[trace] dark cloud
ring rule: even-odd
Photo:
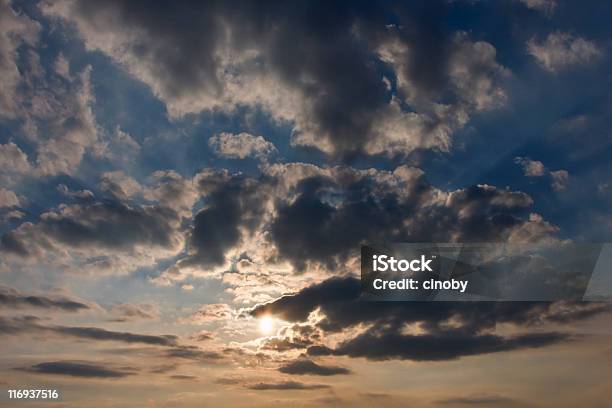
[[[164,346],[171,346],[176,344],[177,337],[173,335],[150,335],[138,334],[127,332],[121,332],[111,331],[99,328],[91,327],[78,327],[52,326],[49,329],[53,332],[58,334],[94,340],[107,341],[117,341],[129,343],[141,343]]]
[[[42,374],[63,375],[76,377],[93,378],[120,378],[135,374],[135,369],[120,368],[122,369],[109,368],[103,365],[90,363],[65,361],[54,361],[52,362],[46,362],[37,364],[30,367],[20,369],[25,371]]]
[[[546,346],[560,342],[569,338],[567,334],[553,332],[549,333],[528,334],[509,337],[487,334],[464,334],[455,332],[415,335],[408,335],[395,332],[387,332],[380,330],[371,330],[341,344],[333,350],[328,351],[334,355],[346,355],[352,357],[362,357],[372,360],[381,360],[404,359],[416,361],[438,361],[454,359],[465,356],[484,354],[527,348],[534,348]],[[320,355],[322,350],[316,349],[308,352],[315,355]]]
[[[173,375],[169,378],[176,380],[188,380],[186,381],[196,380],[197,378],[196,376],[186,375]]]
[[[164,374],[175,370],[179,367],[178,364],[166,364],[162,365],[159,365],[154,367],[149,371],[152,373],[160,374]]]
[[[203,350],[197,347],[193,346],[179,346],[166,350],[165,355],[168,357],[177,358],[200,361],[213,361],[223,359],[223,356],[219,353],[212,351]]]
[[[27,223],[3,236],[0,250],[24,257],[33,255],[42,250],[49,250],[57,246],[77,250],[101,250],[127,252],[135,250],[137,246],[142,245],[167,249],[175,247],[180,243],[180,237],[176,234],[180,218],[172,209],[155,206],[132,206],[113,200],[86,204],[78,204],[63,206],[61,211],[44,213],[38,225]]]
[[[43,325],[37,317],[30,316],[24,317],[0,317],[0,333],[7,334],[34,333],[48,333],[56,335],[99,341],[115,341],[129,343],[140,343],[163,346],[175,346],[177,341],[177,337],[173,335],[154,335],[138,334],[127,332],[110,331],[105,329],[93,327],[77,327],[53,325]]]
[[[259,383],[247,386],[249,389],[262,391],[269,390],[313,390],[329,388],[331,387],[329,385],[319,384],[308,384],[300,382],[292,381],[282,381],[284,382],[266,383]]]
[[[237,378],[219,378],[214,381],[216,384],[227,385],[234,385],[241,384],[242,380],[241,380]]]
[[[310,286],[303,289],[297,294],[293,295],[284,296],[272,302],[258,306],[251,313],[256,317],[271,314],[276,315],[285,320],[292,321],[302,321],[306,320],[309,314],[322,304],[332,303],[336,303],[340,305],[354,300],[359,296],[361,289],[361,284],[356,278],[331,278],[317,285]]]
[[[296,141],[336,154],[349,155],[364,151],[378,153],[394,150],[408,152],[420,146],[448,148],[450,129],[463,124],[461,119],[473,111],[495,106],[504,93],[495,85],[502,69],[495,61],[495,49],[488,43],[471,43],[443,23],[448,4],[443,1],[389,4],[298,1],[288,4],[281,2],[241,2],[230,6],[223,2],[187,2],[179,6],[158,4],[154,8],[144,1],[101,3],[77,2],[43,7],[44,13],[63,17],[74,23],[89,47],[108,53],[136,76],[151,86],[154,92],[165,101],[173,116],[215,108],[231,109],[237,105],[260,106],[277,118],[293,122]],[[443,113],[439,108],[442,103],[449,106]],[[271,85],[280,92],[268,92]],[[238,72],[241,82],[231,75]]]
[[[392,397],[394,395],[386,393],[364,392],[366,393],[360,393],[360,396],[370,399],[387,399]]]
[[[23,257],[27,257],[30,253],[25,243],[20,240],[18,235],[15,231],[11,231],[2,235],[0,239],[0,249],[2,252],[6,252],[14,254]]]
[[[349,336],[332,349],[320,342],[295,348],[307,348],[308,354],[313,356],[342,355],[379,360],[395,359],[426,360],[448,360],[472,355],[546,346],[570,339],[569,333],[551,332],[505,336],[493,333],[497,324],[504,323],[511,324],[518,328],[524,328],[545,323],[567,323],[610,311],[610,304],[604,303],[475,302],[374,302],[360,301],[360,283],[357,278],[331,278],[319,284],[305,288],[296,294],[282,297],[272,302],[255,307],[251,313],[255,316],[271,314],[290,321],[304,321],[312,311],[319,310],[324,317],[315,326],[327,333],[344,332]],[[350,328],[363,324],[370,327],[351,338]],[[411,325],[418,325],[421,333],[413,334],[405,329]],[[273,340],[282,341],[282,337]]]
[[[35,330],[39,327],[38,322],[40,321],[39,317],[28,315],[26,316],[6,317],[0,316],[0,334],[9,335],[14,335],[33,330]]]
[[[168,209],[157,207],[132,207],[116,201],[99,202],[89,207],[74,207],[74,211],[62,216],[50,218],[44,223],[43,231],[56,240],[70,246],[99,245],[109,248],[119,248],[144,243],[149,243],[155,246],[167,247],[172,245],[172,224],[176,219],[176,214]]]
[[[187,266],[195,264],[214,265],[222,264],[226,261],[224,252],[237,244],[241,238],[241,229],[253,230],[261,221],[263,196],[263,186],[252,179],[239,175],[230,175],[226,171],[206,172],[200,176],[199,183],[205,195],[205,207],[196,214],[189,244],[189,256],[180,261],[180,266]]]
[[[329,376],[350,374],[350,370],[346,368],[338,366],[326,366],[317,364],[311,360],[303,359],[299,359],[282,366],[278,370],[283,373],[297,375],[310,375]]]
[[[517,404],[516,400],[504,396],[496,395],[476,395],[474,396],[458,397],[443,399],[435,401],[437,404],[444,405],[452,405],[475,406],[504,406],[509,404],[513,406]]]
[[[407,322],[423,322],[428,330],[443,330],[443,323],[452,318],[462,323],[465,329],[472,332],[484,329],[493,329],[496,323],[503,322],[526,326],[549,322],[566,323],[586,318],[612,310],[610,303],[584,302],[480,302],[476,303],[466,302],[374,302],[360,301],[361,284],[358,279],[351,277],[335,277],[303,289],[298,293],[281,297],[272,302],[256,306],[251,312],[255,317],[268,314],[276,315],[285,320],[292,321],[304,321],[310,313],[319,308],[325,317],[317,326],[327,331],[332,332],[363,323],[378,323],[395,326],[401,325]]]
[[[5,286],[0,286],[0,306],[13,308],[30,307],[45,309],[56,309],[73,312],[91,308],[89,306],[81,302],[61,296],[52,297],[40,295],[25,294],[13,288]]]
[[[278,213],[270,225],[270,235],[282,257],[291,260],[298,269],[302,270],[311,262],[321,262],[331,269],[335,269],[344,263],[349,255],[354,255],[361,243],[369,242],[494,242],[507,240],[510,234],[527,222],[520,216],[532,203],[531,197],[523,193],[502,190],[486,185],[478,185],[444,194],[430,185],[417,169],[398,168],[394,174],[396,183],[382,179],[383,174],[359,173],[348,170],[338,172],[334,177],[320,176],[301,179],[295,188],[296,200],[278,204]],[[446,195],[446,199],[440,199],[440,195]]]
[[[204,207],[196,214],[188,245],[188,254],[154,280],[162,284],[182,280],[198,266],[226,266],[231,269],[229,254],[234,259],[245,256],[257,258],[257,262],[290,262],[297,273],[316,268],[335,272],[346,268],[347,262],[358,256],[360,244],[376,242],[480,242],[533,241],[551,238],[557,229],[536,215],[528,215],[527,211],[534,201],[527,194],[487,185],[477,185],[448,192],[438,189],[429,183],[420,169],[400,165],[394,171],[360,170],[344,166],[326,168],[300,163],[270,165],[257,179],[225,171],[206,170],[194,177],[203,196]],[[239,251],[241,245],[256,235],[262,247],[250,253]],[[220,269],[198,273],[221,274]]]

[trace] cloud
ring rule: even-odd
[[[539,177],[544,175],[546,170],[542,162],[525,157],[515,157],[514,162],[521,165],[524,171],[524,175],[528,177]]]
[[[54,65],[54,69],[57,74],[61,77],[71,82],[72,78],[70,72],[70,64],[67,58],[60,52],[55,61]]]
[[[282,381],[284,382],[264,383],[257,383],[246,387],[252,390],[264,391],[273,390],[315,390],[329,388],[331,387],[329,385],[321,384],[309,384],[293,381]]]
[[[198,191],[194,186],[194,180],[185,178],[177,172],[173,170],[158,170],[149,175],[142,184],[121,170],[102,173],[100,177],[99,188],[104,192],[121,201],[143,199],[149,202],[153,202],[162,206],[172,209],[184,217],[192,217],[191,210],[195,202],[199,197]]]
[[[315,311],[320,317],[312,324],[325,334],[316,341],[293,347],[297,349],[306,349],[311,356],[335,355],[367,358],[373,360],[406,359],[419,361],[446,360],[475,355],[547,346],[571,339],[571,334],[556,331],[522,334],[519,329],[550,323],[576,321],[611,310],[608,304],[564,303],[463,303],[441,302],[434,303],[420,302],[401,303],[389,302],[363,302],[359,300],[361,285],[359,280],[351,277],[341,278],[336,277],[306,288],[295,294],[284,296],[272,302],[257,306],[251,310],[252,316],[272,315],[291,322],[304,322]],[[494,332],[495,326],[503,323],[513,326],[518,330],[514,335],[502,335]],[[321,340],[334,333],[341,335],[341,340],[332,348]],[[406,331],[407,327],[419,327],[418,332]]]
[[[120,200],[126,200],[141,192],[142,187],[138,182],[131,177],[127,175],[121,170],[116,171],[101,173],[99,186],[100,190],[108,193]]]
[[[111,368],[96,363],[92,363],[68,361],[53,361],[40,363],[27,368],[23,368],[20,370],[41,374],[61,375],[86,378],[121,378],[135,374],[134,369],[129,369],[123,368],[119,369]]]
[[[94,199],[94,194],[89,190],[85,189],[74,191],[70,190],[65,184],[61,184],[57,186],[57,190],[65,196],[74,198],[78,200],[90,201]]]
[[[289,289],[303,286],[308,282],[288,277],[291,272],[310,273],[310,277],[327,273],[340,274],[355,265],[360,245],[365,242],[394,241],[434,242],[531,241],[553,239],[557,228],[541,218],[529,217],[527,211],[534,201],[528,194],[483,184],[447,192],[431,185],[420,169],[401,165],[392,171],[372,169],[360,170],[345,166],[323,167],[301,163],[265,165],[260,176],[252,177],[223,170],[205,170],[194,177],[194,183],[202,195],[204,206],[196,215],[188,239],[188,252],[152,281],[164,285],[182,282],[189,276],[223,278],[223,282],[229,285],[228,292],[246,303],[266,301]]]
[[[0,317],[0,332],[9,335],[14,335],[24,333],[45,333],[65,337],[71,337],[99,341],[114,341],[128,343],[140,343],[163,346],[175,346],[177,343],[177,337],[172,335],[152,335],[113,331],[95,327],[86,327],[54,325],[44,325],[39,323],[39,319],[33,316],[26,316],[24,317]]]
[[[298,270],[305,270],[308,265],[314,262],[320,263],[332,270],[345,263],[349,257],[354,256],[361,243],[386,241],[403,242],[452,242],[495,241],[506,239],[513,230],[521,228],[524,222],[520,217],[520,212],[532,204],[532,199],[525,193],[501,190],[489,185],[477,185],[449,192],[439,190],[428,183],[420,170],[402,166],[391,172],[370,170],[360,171],[344,168],[337,168],[307,177],[298,178],[292,192],[295,198],[277,203],[276,216],[270,223],[270,237],[276,245],[280,257],[290,260]]]
[[[159,170],[152,173],[149,177],[146,184],[142,189],[142,195],[147,200],[160,203],[160,205],[171,208],[178,212],[182,216],[188,218],[192,217],[191,209],[196,201],[200,196],[192,179],[185,178],[173,170]]]
[[[0,181],[9,184],[13,184],[21,177],[31,172],[32,169],[27,156],[16,144],[10,142],[6,144],[0,144]]]
[[[329,376],[351,374],[350,370],[346,368],[338,366],[326,366],[317,364],[311,360],[303,359],[299,359],[282,366],[277,370],[285,374],[300,375],[310,375]]]
[[[7,163],[18,161],[19,166],[12,168],[8,174],[4,174],[2,179],[10,178],[12,183],[16,182],[16,176],[34,172],[38,175],[74,174],[86,152],[92,148],[98,139],[98,128],[92,109],[94,98],[90,84],[91,67],[87,66],[79,72],[70,73],[70,63],[62,53],[57,56],[55,67],[46,67],[41,62],[41,57],[36,47],[39,43],[41,25],[22,12],[17,12],[13,9],[10,1],[4,0],[0,3],[0,74],[3,79],[0,89],[0,118],[17,120],[20,125],[20,131],[16,132],[14,137],[33,149],[31,164],[22,156],[6,159],[0,148],[0,168],[9,167]],[[14,147],[21,149],[11,142]]]
[[[263,350],[268,350],[280,352],[284,352],[294,350],[306,349],[309,346],[316,344],[321,340],[322,336],[321,330],[307,323],[305,324],[294,324],[290,326],[283,326],[278,332],[277,336],[269,337],[266,340],[260,347]]]
[[[555,171],[550,171],[550,175],[552,179],[552,185],[551,183],[552,188],[556,191],[561,191],[565,190],[569,181],[569,175],[568,171],[564,170],[559,170]]]
[[[500,395],[486,394],[482,395],[476,395],[461,397],[456,397],[437,400],[436,403],[442,405],[457,405],[480,406],[502,406],[509,405],[514,406],[518,402],[511,398]]]
[[[159,312],[156,306],[149,304],[132,304],[124,303],[122,304],[114,305],[109,312],[113,317],[109,320],[115,322],[130,322],[140,320],[149,320],[159,318]]]
[[[203,324],[214,321],[231,319],[235,314],[232,308],[228,304],[208,304],[201,307],[188,319],[190,323],[197,324]]]
[[[39,24],[31,19],[26,15],[22,13],[18,13],[12,8],[10,0],[2,0],[0,3],[0,77],[2,77],[0,84],[0,117],[13,118],[18,115],[18,88],[20,80],[20,72],[17,64],[19,47],[25,44],[32,45],[37,42],[40,29]]]
[[[20,206],[20,200],[18,196],[14,192],[1,187],[0,188],[0,208],[7,208],[16,207]]]
[[[559,72],[572,66],[589,64],[603,53],[596,44],[581,37],[576,37],[567,33],[555,32],[549,34],[545,41],[539,42],[533,38],[527,42],[527,47],[528,53],[532,55],[543,68],[551,72]]]
[[[113,132],[104,132],[100,134],[98,140],[92,147],[92,153],[96,158],[105,159],[121,167],[131,164],[141,151],[141,146],[130,134],[124,131],[118,125]]]
[[[557,0],[520,0],[520,2],[524,4],[527,8],[539,11],[543,13],[547,16],[551,16],[554,12],[557,7]]]
[[[334,349],[324,350],[318,347],[309,349],[309,354],[316,355],[345,355],[351,357],[364,357],[371,360],[379,361],[396,359],[418,361],[440,361],[456,359],[461,357],[522,349],[543,347],[558,343],[569,338],[566,334],[553,332],[549,333],[528,334],[508,337],[488,334],[462,334],[458,332],[451,332],[446,335],[439,334],[407,335],[395,332],[385,332],[381,333],[377,330],[371,330],[343,343]]]
[[[552,190],[559,192],[565,190],[569,181],[569,175],[568,171],[564,170],[549,171],[542,162],[525,157],[515,157],[514,162],[522,166],[525,176],[530,177],[541,177],[547,175],[550,177]]]
[[[69,87],[64,90],[60,87],[51,87],[57,94],[57,100],[50,104],[47,100],[55,95],[33,95],[33,103],[40,104],[40,111],[34,110],[34,116],[31,120],[32,124],[30,131],[33,138],[38,139],[37,153],[36,158],[37,171],[43,175],[54,175],[60,173],[73,174],[77,169],[86,151],[94,145],[98,138],[98,130],[92,107],[95,98],[91,88],[91,67],[87,67],[80,73]]]
[[[196,333],[189,337],[195,341],[202,342],[209,341],[213,339],[215,337],[212,332],[206,331],[207,330],[203,330]]]
[[[17,228],[4,234],[0,244],[0,252],[24,261],[35,262],[46,262],[52,265],[61,265],[64,269],[87,270],[110,273],[124,273],[138,265],[151,264],[155,258],[172,255],[182,247],[183,237],[180,231],[180,218],[174,210],[166,207],[150,205],[131,205],[114,200],[104,200],[61,205],[56,209],[41,214],[38,223],[25,222]]]
[[[19,308],[28,307],[44,309],[53,309],[74,312],[82,310],[90,309],[90,306],[82,302],[61,296],[57,296],[51,297],[42,295],[26,294],[10,287],[0,285],[0,307]]]
[[[127,332],[121,332],[111,331],[99,328],[91,327],[77,327],[53,326],[49,328],[51,332],[62,335],[95,340],[117,341],[129,343],[141,343],[165,346],[175,345],[176,341],[176,336],[170,335],[161,336],[153,335],[138,334]]]
[[[247,157],[254,157],[260,159],[264,159],[278,150],[275,147],[272,143],[267,141],[261,136],[255,136],[244,132],[237,134],[223,132],[209,138],[208,144],[211,149],[218,155],[231,158],[243,159]]]
[[[275,120],[293,125],[293,144],[310,146],[334,155],[371,154],[404,155],[420,148],[448,150],[454,131],[463,127],[473,113],[503,105],[506,97],[501,84],[509,71],[495,61],[496,51],[492,45],[483,41],[473,42],[464,32],[446,33],[436,29],[436,18],[449,7],[443,2],[437,2],[433,13],[408,5],[398,8],[332,4],[322,14],[309,1],[290,5],[278,3],[255,7],[249,3],[230,7],[222,3],[199,3],[184,7],[147,7],[139,3],[107,2],[102,4],[74,1],[44,3],[41,9],[46,16],[60,18],[74,25],[87,48],[104,52],[137,78],[150,86],[156,96],[165,102],[170,115],[175,118],[190,113],[217,110],[232,112],[241,107],[261,108]],[[334,23],[320,24],[323,17]],[[390,86],[397,79],[399,90]]]
[[[24,212],[17,210],[11,210],[13,211],[8,211],[4,216],[4,220],[9,221],[13,221],[18,220],[22,218],[26,215]]]
[[[269,314],[277,315],[284,320],[291,321],[305,321],[311,313],[321,304],[325,304],[327,299],[331,302],[341,305],[358,297],[361,290],[361,284],[356,278],[343,278],[335,277],[327,280],[319,284],[302,289],[298,294],[284,296],[272,302],[257,306],[253,309],[252,314],[257,317]]]
[[[194,178],[205,197],[206,204],[195,216],[193,220],[193,228],[190,235],[188,245],[188,256],[181,259],[168,272],[158,279],[158,283],[163,283],[173,275],[180,275],[181,269],[193,267],[212,267],[225,265],[227,261],[225,254],[231,248],[240,243],[243,238],[244,234],[254,230],[262,221],[263,202],[265,202],[265,186],[259,185],[256,180],[240,174],[231,175],[226,170],[205,170]]]
[[[91,67],[87,66],[69,81],[59,77],[53,70],[49,70],[41,64],[40,56],[34,49],[28,48],[19,67],[19,92],[13,96],[13,115],[23,123],[21,130],[16,136],[28,145],[33,147],[32,164],[28,163],[23,153],[10,161],[18,160],[19,167],[11,172],[17,175],[26,173],[26,169],[33,175],[46,176],[60,174],[74,174],[86,152],[91,149],[98,139],[98,127],[91,107],[95,100],[91,87]],[[16,144],[13,149],[21,150]]]
[[[178,358],[203,362],[212,362],[217,361],[223,359],[223,355],[215,351],[203,350],[197,347],[193,346],[179,346],[165,350],[165,356],[173,358]]]
[[[170,378],[176,380],[181,380],[188,381],[195,380],[199,377],[188,375],[171,375]]]

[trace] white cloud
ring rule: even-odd
[[[263,159],[277,151],[273,143],[267,141],[261,136],[255,136],[244,132],[237,134],[223,132],[209,138],[208,145],[216,154],[230,158],[234,158],[243,159],[247,157],[254,157],[259,159]]]
[[[556,191],[562,191],[566,189],[569,181],[569,175],[568,171],[564,170],[559,170],[555,171],[550,171],[550,175],[552,179],[552,185],[551,183],[552,188]]]
[[[0,208],[7,208],[16,207],[20,205],[20,201],[18,196],[14,192],[1,187],[0,188]]]
[[[24,212],[17,210],[12,210],[5,214],[4,219],[4,220],[8,221],[12,221],[17,220],[22,218],[26,215]]]
[[[106,132],[100,135],[100,136],[92,149],[95,156],[99,158],[105,158],[119,166],[125,166],[131,164],[142,148],[139,144],[129,133],[124,132],[118,125],[113,132]]]
[[[62,173],[73,174],[79,165],[86,150],[95,144],[97,137],[97,127],[91,106],[94,100],[90,82],[91,67],[87,67],[78,77],[77,81],[71,84],[72,88],[63,98],[59,99],[61,106],[54,107],[45,112],[46,120],[52,125],[48,136],[36,131],[36,136],[39,141],[36,160],[38,169],[42,174],[51,175]],[[48,95],[37,95],[39,103],[46,104]]]
[[[57,188],[59,192],[66,196],[84,200],[91,200],[94,198],[94,194],[90,190],[84,189],[75,191],[71,190],[64,184],[60,184]]]
[[[131,322],[139,320],[150,320],[159,318],[160,313],[156,305],[148,304],[139,304],[123,303],[121,304],[113,305],[108,312],[111,316],[111,321],[118,322]]]
[[[65,56],[61,52],[57,58],[54,64],[54,69],[56,74],[65,79],[72,82],[73,79],[70,73],[70,66],[69,62]]]
[[[137,194],[141,193],[142,187],[136,180],[126,174],[122,171],[118,170],[119,171],[106,172],[101,175],[99,186],[102,191],[108,192],[120,199],[124,200],[132,197]]]
[[[545,69],[552,72],[557,72],[575,65],[582,65],[590,63],[603,53],[596,44],[581,37],[576,37],[567,33],[555,32],[548,35],[545,41],[539,42],[533,38],[527,42],[527,47],[528,53],[535,57],[536,61]]]
[[[74,174],[85,152],[97,139],[97,130],[91,107],[93,96],[90,87],[90,67],[84,69],[79,75],[71,76],[69,62],[63,54],[59,54],[51,68],[47,69],[41,64],[40,57],[33,47],[37,45],[40,25],[24,14],[15,12],[8,0],[0,0],[0,91],[0,117],[18,119],[22,122],[25,135],[33,146],[32,161],[35,165],[33,170],[42,175],[54,175],[60,173]]]
[[[530,177],[539,177],[545,175],[546,169],[544,165],[541,161],[533,160],[529,158],[525,157],[515,157],[514,162],[521,165],[523,169],[525,176]]]
[[[192,180],[184,178],[174,170],[160,170],[153,173],[148,179],[146,184],[142,189],[142,195],[147,200],[160,203],[162,205],[173,209],[183,216],[188,217],[192,216],[191,209],[199,197],[199,194]]]
[[[227,304],[218,303],[216,304],[207,304],[200,307],[195,313],[185,320],[187,323],[198,324],[205,324],[216,321],[229,320],[233,318],[236,314],[232,308]]]
[[[494,109],[504,105],[507,99],[506,94],[499,80],[510,75],[510,71],[496,62],[496,50],[494,46],[484,41],[471,42],[466,33],[460,33],[455,38],[454,42],[456,47],[449,65],[451,81],[462,101],[474,110],[478,111]]]
[[[17,116],[19,108],[18,106],[20,97],[17,92],[17,88],[21,78],[19,70],[17,66],[18,52],[18,48],[23,44],[33,45],[38,39],[38,35],[40,28],[38,23],[32,20],[25,15],[16,13],[12,8],[9,0],[0,0],[0,78],[2,78],[0,82],[0,116],[12,118]]]
[[[23,152],[15,152],[16,156],[12,158],[5,154],[9,150],[20,150],[18,146],[12,143],[2,146],[4,151],[0,153],[0,166],[5,167],[7,161],[18,165],[7,172],[15,175],[29,172],[33,174],[45,176],[63,173],[72,174],[76,171],[86,151],[94,145],[98,137],[97,125],[91,107],[94,100],[90,82],[91,67],[87,67],[71,80],[64,79],[60,81],[57,73],[45,70],[41,64],[39,56],[34,50],[28,50],[18,81],[20,92],[18,96],[12,97],[11,114],[22,121],[24,136],[33,147],[31,166]]]
[[[522,166],[525,176],[530,177],[542,177],[547,175],[551,181],[551,187],[557,192],[565,190],[569,181],[569,175],[568,171],[564,170],[549,171],[541,161],[533,160],[527,157],[515,157],[514,162]]]
[[[0,144],[0,181],[1,181],[7,184],[13,184],[17,179],[26,174],[30,173],[32,169],[27,156],[16,144],[10,142],[6,144]]]
[[[556,0],[520,0],[520,2],[524,4],[527,8],[539,11],[543,13],[547,16],[551,16],[554,12],[557,6]]]

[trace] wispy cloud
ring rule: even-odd
[[[56,375],[61,375],[88,378],[120,378],[135,374],[136,370],[123,367],[119,369],[111,368],[101,364],[77,361],[53,361],[36,364],[30,367],[20,368],[20,370],[41,374]]]
[[[90,309],[90,306],[80,301],[62,296],[51,296],[23,293],[14,288],[0,285],[0,307],[15,308],[25,308],[27,307],[45,309],[55,309],[73,312]]]

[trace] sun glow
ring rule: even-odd
[[[274,320],[269,316],[263,316],[259,321],[259,329],[261,333],[267,335],[272,333],[274,329],[275,323],[274,325]]]

